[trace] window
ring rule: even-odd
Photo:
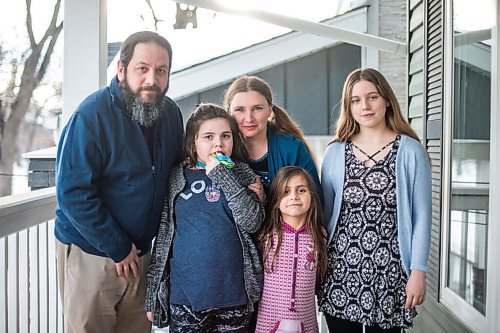
[[[486,278],[487,266],[487,241],[489,217],[490,151],[491,99],[491,29],[493,25],[493,6],[490,0],[451,0],[452,6],[452,63],[448,67],[452,72],[453,82],[448,100],[451,105],[446,116],[451,118],[447,125],[452,129],[444,138],[448,147],[447,179],[444,180],[448,185],[445,230],[447,239],[444,259],[446,265],[443,294],[444,302],[453,305],[451,310],[457,312],[473,327],[478,328],[484,320],[488,282]]]

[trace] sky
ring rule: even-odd
[[[494,23],[494,12],[487,9],[491,8],[491,0],[454,0],[454,22],[455,29],[462,32],[475,30],[488,29],[492,27]]]

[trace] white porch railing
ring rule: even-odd
[[[55,247],[53,233],[53,222],[56,200],[54,187],[31,192],[0,198],[0,331],[8,333],[13,332],[63,332],[61,305],[57,290],[57,281]]]

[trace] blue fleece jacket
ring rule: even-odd
[[[402,134],[396,160],[396,193],[398,238],[402,262],[408,275],[414,269],[426,271],[430,244],[432,213],[432,204],[431,171],[427,154],[420,142]],[[328,233],[328,245],[332,241],[339,216],[342,202],[345,173],[345,142],[334,142],[329,145],[325,152],[322,167],[321,177],[325,201],[324,212],[324,218]]]
[[[270,125],[268,125],[267,130],[268,152],[268,166],[270,183],[274,180],[276,174],[282,167],[289,166],[299,166],[307,170],[310,174],[317,187],[318,192],[321,202],[323,199],[323,194],[316,166],[304,143],[296,137],[289,135],[276,133],[274,128]]]
[[[87,253],[111,258],[116,262],[123,260],[130,252],[133,244],[144,254],[150,250],[152,240],[157,232],[166,191],[167,177],[171,167],[180,162],[182,155],[183,124],[180,110],[173,100],[166,98],[166,112],[153,128],[153,138],[154,148],[151,156],[147,143],[139,125],[124,114],[124,99],[116,76],[109,86],[90,95],[81,103],[62,132],[58,147],[56,165],[56,189],[58,204],[56,210],[55,235],[57,239],[66,244],[75,244]]]

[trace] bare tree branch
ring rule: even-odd
[[[37,45],[32,27],[31,4],[31,0],[26,0],[27,12],[27,18],[26,22],[30,44],[31,48],[34,49],[38,45],[44,45],[47,39],[52,36],[56,33],[55,31],[60,27],[57,24],[57,20],[61,4],[61,0],[57,0],[54,6],[54,9],[51,20],[46,31],[44,35]]]
[[[46,50],[45,49],[45,54],[43,55],[43,59],[37,74],[35,83],[37,84],[41,81],[45,74],[48,66],[49,65],[52,53],[58,39],[58,37],[63,27],[63,23],[61,23],[56,29]]]
[[[54,6],[53,15],[51,19],[51,21],[49,27],[56,27],[57,25],[57,19],[59,15],[60,8],[61,2],[61,0],[57,0],[55,5]],[[48,28],[47,32],[49,30]]]
[[[155,29],[155,31],[158,31],[158,27],[157,26],[158,22],[163,22],[163,20],[157,18],[155,11],[150,1],[151,0],[145,0],[145,1],[149,7],[151,11],[153,17]]]
[[[34,48],[36,45],[36,43],[33,31],[32,24],[31,5],[31,0],[26,0],[26,23],[28,34],[29,39],[31,48]]]

